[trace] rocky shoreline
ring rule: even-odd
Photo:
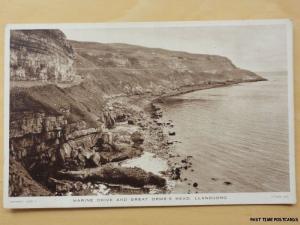
[[[175,126],[172,121],[162,119],[162,105],[168,97],[198,90],[221,87],[244,82],[260,81],[264,79],[253,72],[236,67],[228,58],[222,56],[181,52],[124,44],[110,44],[69,41],[61,30],[16,30],[11,32],[10,85],[10,111],[9,144],[10,151],[9,196],[84,195],[135,193],[170,193],[175,182],[182,181],[181,170],[192,170],[191,156],[181,156],[173,153],[172,148],[177,142],[170,140],[169,136],[176,137],[176,133],[171,129]],[[198,185],[193,183],[194,188]],[[150,166],[156,164],[161,166]]]
[[[194,156],[190,155],[181,155],[175,154],[172,150],[176,144],[176,141],[171,141],[169,136],[175,136],[176,134],[173,130],[175,124],[170,120],[162,120],[163,115],[162,106],[168,97],[175,96],[195,91],[214,88],[229,86],[245,82],[265,81],[266,79],[262,78],[255,81],[251,80],[247,81],[236,81],[218,82],[214,83],[190,86],[183,87],[165,94],[159,96],[151,95],[139,95],[135,96],[114,98],[113,103],[108,103],[111,104],[118,102],[118,98],[121,102],[125,102],[126,107],[130,108],[130,106],[133,102],[135,107],[139,106],[140,110],[138,114],[134,115],[143,115],[140,117],[131,117],[127,123],[133,126],[136,125],[140,127],[145,138],[143,145],[144,151],[153,153],[154,158],[165,160],[168,166],[166,170],[160,172],[160,174],[166,181],[171,183],[168,188],[162,188],[160,192],[156,193],[172,193],[172,187],[177,182],[187,182],[187,179],[181,176],[182,170],[194,172],[193,166],[191,160]],[[197,193],[198,182],[188,181],[188,184],[196,190],[193,191]],[[189,189],[187,193],[192,193]]]
[[[168,136],[173,136],[177,134],[171,129],[175,126],[172,121],[163,121],[161,105],[168,97],[198,90],[227,86],[235,84],[240,82],[228,82],[224,83],[215,83],[182,88],[160,96],[155,96],[150,94],[114,97],[107,100],[103,112],[103,120],[106,126],[99,128],[86,128],[84,122],[76,124],[77,130],[67,133],[64,118],[60,117],[52,129],[49,128],[49,121],[44,123],[48,124],[47,129],[51,131],[46,134],[55,137],[47,137],[46,140],[55,140],[58,151],[54,148],[51,155],[49,149],[50,159],[42,155],[46,161],[43,168],[40,163],[34,162],[37,158],[31,159],[27,156],[37,153],[15,153],[14,149],[23,144],[18,142],[18,137],[26,135],[19,130],[13,134],[16,138],[11,140],[11,146],[14,146],[11,152],[10,186],[11,196],[26,196],[31,194],[30,189],[35,189],[35,195],[85,195],[135,193],[170,193],[176,182],[186,182],[181,176],[181,170],[192,170],[191,156],[182,156],[172,153],[172,146],[177,143],[169,140]],[[145,152],[149,152],[153,154],[154,161],[160,159],[164,160],[169,167],[157,174],[137,167],[123,167],[122,163],[134,158],[140,158]],[[18,164],[20,160],[25,166],[24,170],[29,170],[30,174],[35,174],[37,169],[47,172],[47,174],[40,174],[36,176],[29,182],[20,177],[17,178],[13,167]],[[46,144],[42,141],[35,150],[43,153]],[[17,189],[21,186],[20,182],[25,185],[26,191]],[[192,186],[197,189],[198,184],[194,182]],[[36,132],[42,133],[42,126]],[[28,183],[37,183],[31,186]],[[31,163],[40,165],[28,165]],[[165,132],[166,128],[170,131]]]
[[[18,137],[22,137],[26,134],[17,129],[11,131],[15,139],[11,139],[11,155],[10,186],[11,196],[26,196],[31,194],[29,188],[22,190],[16,190],[23,184],[36,183],[35,195],[90,195],[144,193],[170,193],[176,182],[186,182],[181,176],[181,170],[193,170],[191,160],[192,156],[181,156],[172,152],[172,148],[176,141],[170,141],[169,137],[177,134],[171,129],[175,126],[172,121],[162,121],[162,103],[169,97],[193,91],[227,86],[241,83],[236,81],[230,82],[214,83],[185,87],[157,96],[149,94],[116,97],[107,99],[103,112],[104,126],[96,128],[87,128],[84,122],[77,123],[72,132],[71,125],[67,125],[63,115],[57,119],[43,119],[41,114],[35,120],[40,120],[48,126],[37,128],[36,132],[44,135],[42,129],[48,130],[45,140],[56,140],[53,149],[48,152],[48,156],[42,153],[44,164],[36,162],[37,156],[29,158],[29,156],[46,150],[45,142],[38,144],[34,153],[13,152],[25,141],[18,141]],[[127,161],[134,158],[139,159],[146,152],[150,152],[155,160],[164,160],[169,166],[155,175],[151,170],[147,171],[138,167],[143,167],[143,161],[139,162],[133,167],[121,166]],[[37,170],[41,170],[44,174],[33,177],[33,181],[27,182],[15,173],[14,165],[20,160],[31,175]],[[198,184],[193,181],[190,185],[197,189]],[[51,129],[51,120],[56,121]]]

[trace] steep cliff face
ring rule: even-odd
[[[95,145],[97,141],[101,136],[102,132],[101,128],[87,128],[85,121],[78,121],[74,123],[68,123],[64,115],[50,116],[45,113],[26,112],[18,113],[11,113],[10,132],[10,160],[14,160],[21,163],[26,169],[35,179],[44,184],[48,183],[48,178],[55,175],[56,170],[66,168],[80,168],[81,165],[85,166],[88,159],[85,157],[92,152],[91,148]],[[71,156],[71,154],[82,154],[81,158]]]
[[[10,76],[11,80],[20,80],[24,81],[29,80],[36,80],[62,82],[73,80],[73,61],[74,53],[72,47],[62,32],[58,30],[11,30],[10,47]]]

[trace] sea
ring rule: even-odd
[[[167,121],[171,120],[174,126],[166,128],[166,133],[175,131],[175,136],[168,137],[174,142],[171,150],[174,155],[187,156],[192,156],[192,168],[182,169],[181,180],[176,183],[172,193],[217,193],[270,192],[289,192],[289,138],[288,115],[288,88],[287,73],[283,72],[275,73],[260,73],[267,81],[243,83],[229,86],[196,91],[190,93],[169,97],[163,107],[163,120]]]

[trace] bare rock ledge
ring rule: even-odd
[[[127,184],[136,187],[142,187],[146,185],[154,185],[160,187],[166,186],[166,180],[163,178],[150,172],[147,172],[140,168],[134,167],[134,168],[109,165],[104,165],[106,166],[76,171],[58,171],[58,176],[63,179],[66,179],[80,181],[99,181],[118,184]]]

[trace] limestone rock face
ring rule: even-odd
[[[101,136],[101,133],[96,131],[91,133],[86,132],[90,129],[81,131],[84,135],[76,137],[76,139],[67,141],[63,144],[61,146],[59,150],[59,156],[62,161],[60,166],[69,169],[77,169],[86,167],[89,162],[92,162],[93,166],[95,166],[95,164],[99,163],[100,159],[96,158],[95,154],[95,150],[93,148]]]
[[[73,66],[74,51],[71,45],[66,39],[65,35],[59,30],[13,30],[11,33],[10,72],[11,70],[10,79],[12,80],[25,81],[32,80],[30,81],[37,80],[61,82],[71,81],[74,75]]]
[[[63,126],[67,124],[67,122],[63,116],[46,116],[45,113],[23,112],[25,113],[11,113],[10,132],[10,138],[22,137],[26,134],[38,134],[43,132],[44,131],[49,133],[53,131],[57,131],[62,129]]]
[[[44,181],[59,168],[65,168],[70,167],[74,169],[82,168],[86,166],[86,162],[93,153],[92,148],[94,146],[101,134],[101,129],[91,128],[86,128],[86,123],[82,121],[78,121],[74,123],[68,123],[67,119],[62,115],[49,115],[45,113],[31,112],[17,112],[11,113],[10,120],[10,158],[21,163],[34,178],[43,182]]]

